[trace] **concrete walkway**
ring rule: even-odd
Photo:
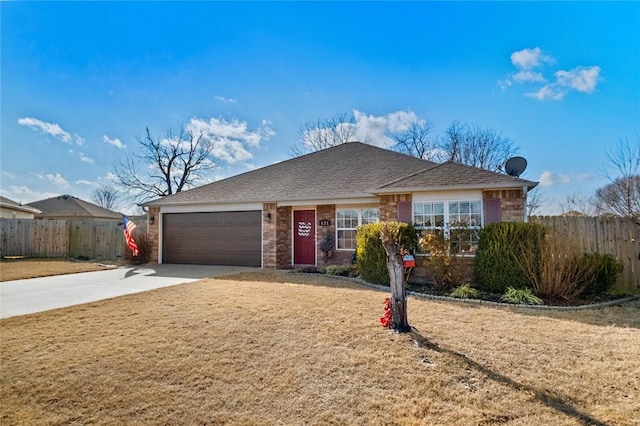
[[[192,282],[208,277],[221,276],[238,272],[255,270],[260,268],[223,266],[195,265],[162,265],[119,268],[101,271],[1,282],[0,286],[0,318],[5,318],[76,305],[159,288]]]

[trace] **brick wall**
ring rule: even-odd
[[[277,243],[276,239],[277,219],[277,207],[276,203],[263,203],[262,222],[262,264],[264,268],[268,268],[275,269],[277,266]]]
[[[153,263],[158,263],[159,255],[158,248],[159,250],[159,229],[160,215],[158,207],[149,207],[147,215],[148,221],[153,215],[154,219],[153,224],[149,224],[148,229],[148,236],[152,242],[151,247],[151,255],[149,261]]]
[[[404,201],[407,202],[412,202],[412,194],[394,194],[392,195],[383,195],[379,196],[380,204],[380,217],[379,215],[381,221],[390,221],[397,220],[398,216],[398,202]]]
[[[276,226],[276,237],[275,241],[276,249],[276,268],[284,269],[291,268],[292,262],[292,234],[291,230],[292,216],[292,207],[278,207],[276,210],[275,222]]]
[[[525,202],[522,189],[512,189],[508,190],[491,190],[483,192],[483,199],[500,199],[501,211],[501,221],[506,222],[522,222],[524,219],[524,214]]]

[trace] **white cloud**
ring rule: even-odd
[[[401,132],[407,130],[412,122],[418,120],[417,115],[411,111],[396,111],[383,116],[368,115],[358,110],[354,110],[355,125],[357,126],[356,140],[369,143],[378,146],[386,148],[393,146],[396,142],[387,134]]]
[[[57,193],[43,192],[33,190],[28,187],[23,185],[24,186],[9,186],[9,198],[19,200],[24,203],[28,203],[36,201],[54,197],[58,195]]]
[[[91,158],[86,156],[82,153],[79,153],[80,159],[82,162],[91,163],[89,164],[94,164],[95,162],[95,160]]]
[[[77,145],[80,146],[84,145],[85,141],[85,139],[80,136],[76,134],[74,134],[74,137]]]
[[[587,173],[580,173],[576,175],[576,179],[579,181],[583,181],[588,180],[595,178],[597,178],[597,174],[589,172],[585,172]]]
[[[560,174],[555,173],[550,171],[545,171],[539,176],[538,180],[541,186],[546,186],[544,187],[555,185],[559,185],[566,184],[570,183],[571,179],[568,175]]]
[[[76,183],[74,184],[83,185],[98,187],[99,185],[97,182],[85,180],[78,180],[74,182]]]
[[[544,63],[553,63],[555,59],[543,53],[539,47],[531,49],[525,49],[512,53],[511,58],[512,64],[518,68],[524,70],[529,70],[533,68],[541,66]]]
[[[249,130],[248,122],[235,119],[229,121],[222,118],[210,118],[209,121],[193,117],[186,127],[186,130],[191,131],[197,135],[202,134],[212,142],[214,147],[212,152],[215,157],[229,163],[248,160],[254,156],[249,149],[258,147],[262,140],[266,140],[275,135],[275,132],[268,126],[270,123],[266,121],[262,121],[262,126],[254,130]]]
[[[532,70],[546,63],[556,63],[553,58],[543,53],[540,48],[526,49],[515,52],[511,55],[511,61],[518,71],[508,76],[506,80],[498,80],[498,84],[503,91],[517,83],[522,84],[527,83],[532,90],[525,92],[524,96],[539,100],[562,100],[567,93],[574,91],[590,94],[594,91],[598,83],[601,70],[599,66],[578,66],[568,71],[558,70],[553,74],[554,80],[549,83],[541,72]]]
[[[570,87],[578,91],[585,93],[592,93],[596,86],[598,81],[601,69],[597,66],[586,67],[580,66],[568,71],[557,71],[555,74],[558,84],[564,86]]]
[[[526,71],[521,71],[513,75],[513,79],[518,82],[546,82],[546,80],[541,73],[528,70]]]
[[[103,180],[109,183],[117,183],[118,181],[118,179],[116,175],[112,172],[108,172],[106,176],[102,179],[105,179]]]
[[[559,100],[563,99],[564,95],[566,94],[566,90],[558,90],[557,86],[551,85],[547,85],[534,92],[529,92],[525,93],[525,96],[541,100],[551,99],[552,100]]]
[[[11,179],[16,179],[17,177],[16,175],[8,171],[4,170],[2,170],[1,175],[5,177]]]
[[[106,143],[116,147],[120,149],[126,149],[126,145],[123,144],[118,138],[112,139],[111,140],[108,136],[104,135],[103,137],[103,141]]]
[[[232,98],[227,98],[220,96],[214,96],[214,99],[224,103],[237,103],[237,100]]]
[[[45,122],[36,118],[28,117],[18,119],[18,124],[29,127],[33,130],[41,132],[43,134],[52,136],[58,139],[63,142],[71,144],[71,135],[65,131],[57,124]]]
[[[54,174],[46,174],[46,179],[50,182],[62,188],[68,188],[69,186],[69,182],[59,173]]]

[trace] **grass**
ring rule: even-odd
[[[56,260],[25,259],[19,260],[2,260],[0,263],[0,281],[7,281],[67,274],[103,270],[107,268],[103,265],[82,261]]]
[[[560,318],[500,309],[409,299],[409,321],[416,330],[413,334],[393,334],[379,325],[385,294],[322,276],[302,276],[277,273],[264,273],[212,279],[39,314],[1,320],[0,424],[344,424],[525,425],[634,424],[640,416],[640,330],[632,318],[640,312],[638,304],[601,309],[607,320],[598,325],[597,315],[581,322],[582,312],[571,312],[571,318]]]

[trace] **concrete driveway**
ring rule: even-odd
[[[5,318],[76,305],[164,287],[192,282],[208,277],[221,276],[244,271],[258,270],[260,268],[224,266],[163,264],[151,266],[118,268],[108,270],[4,282],[0,282],[0,318]]]

